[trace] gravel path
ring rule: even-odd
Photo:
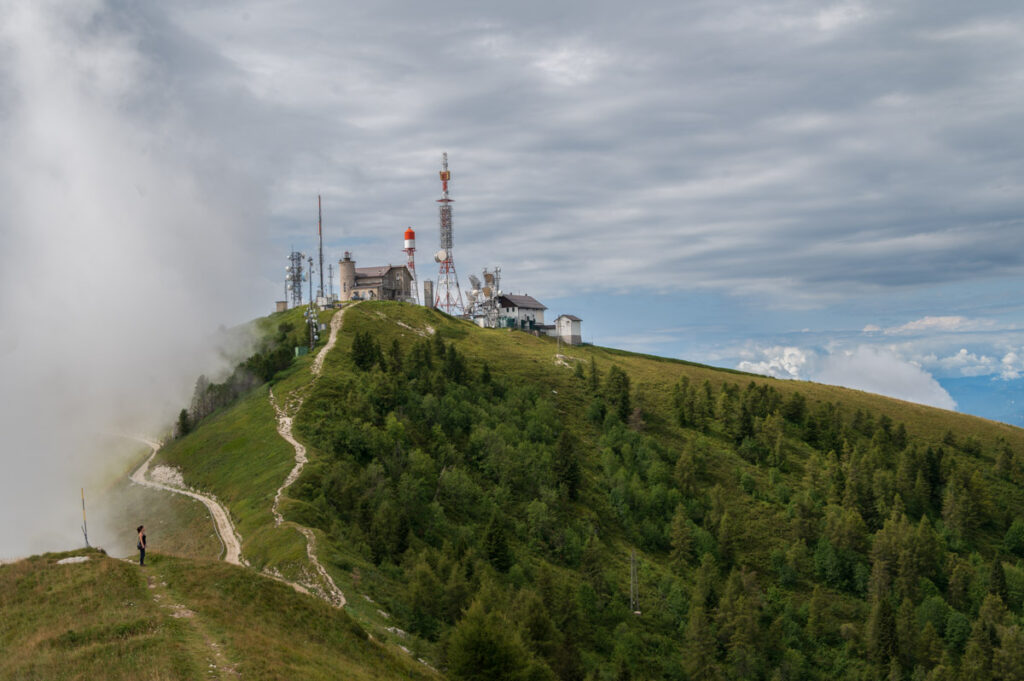
[[[295,465],[275,495],[272,511],[276,527],[285,522],[279,508],[281,499],[286,489],[296,481],[308,460],[305,447],[295,439],[292,433],[293,419],[278,402],[271,389],[269,398],[277,416],[277,430],[280,436],[292,446],[295,452]],[[306,539],[308,559],[323,581],[322,597],[340,609],[347,602],[344,594],[337,586],[316,555],[316,536],[310,528],[295,524],[296,529],[303,534]],[[346,308],[342,308],[332,317],[329,338],[327,342],[314,359],[311,369],[314,381],[321,374],[324,361],[328,353],[335,347]],[[303,401],[300,396],[289,401],[288,406],[292,409],[292,413],[297,413]]]
[[[212,496],[149,480],[147,474],[151,463],[161,445],[156,442],[137,437],[133,438],[143,442],[152,448],[152,453],[130,476],[131,481],[142,486],[166,491],[190,497],[203,503],[208,509],[214,521],[216,531],[225,549],[224,560],[229,563],[241,566],[241,540],[231,521],[226,509]]]

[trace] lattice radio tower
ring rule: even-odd
[[[448,169],[447,152],[443,156],[440,177],[442,184],[442,197],[436,201],[440,204],[440,249],[435,255],[435,259],[439,264],[439,273],[436,285],[434,306],[453,316],[461,316],[465,313],[453,256],[453,235],[451,205],[453,200],[449,198],[448,185],[451,175]]]
[[[302,252],[292,251],[289,256],[289,264],[286,268],[286,276],[285,280],[286,292],[286,299],[290,301],[292,308],[300,307],[303,303],[303,283],[306,279],[303,263],[305,256]]]

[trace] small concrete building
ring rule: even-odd
[[[581,330],[581,319],[573,315],[563,314],[555,319],[555,331],[554,335],[561,339],[561,341],[570,345],[579,345],[582,343]]]
[[[498,326],[502,328],[513,328],[526,331],[532,331],[544,326],[544,311],[548,308],[529,295],[502,295],[497,298],[498,312],[499,317]]]
[[[338,301],[359,300],[389,300],[408,301],[411,297],[412,276],[405,265],[395,266],[391,265],[361,268],[357,268],[350,252],[345,252],[343,259],[339,261],[339,271],[340,285]]]

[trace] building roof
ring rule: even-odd
[[[582,319],[574,315],[568,314],[563,314],[556,318],[556,322],[559,319],[565,318],[571,321],[582,322]]]
[[[499,304],[503,307],[512,307],[524,309],[546,310],[548,308],[532,297],[527,295],[503,295],[499,297]]]
[[[390,264],[385,266],[367,267],[359,267],[355,268],[356,277],[382,277],[393,268]]]

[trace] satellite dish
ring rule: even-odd
[[[446,249],[441,249],[436,252],[434,257],[436,262],[440,263],[445,261],[449,258]]]

